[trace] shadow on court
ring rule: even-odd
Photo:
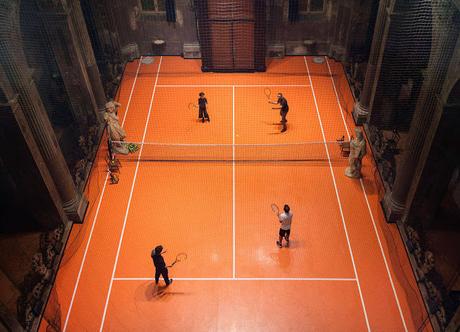
[[[160,285],[155,285],[154,281],[147,281],[140,285],[136,290],[135,297],[136,301],[141,301],[139,302],[148,301],[166,301],[170,299],[174,296],[181,295],[188,295],[188,293],[182,292],[174,291],[174,284],[168,287],[160,281]]]

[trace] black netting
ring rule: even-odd
[[[21,40],[12,41],[22,46],[27,65],[50,121],[76,185],[80,185],[87,166],[87,154],[95,149],[97,130],[99,123],[94,110],[77,103],[72,104],[70,96],[75,93],[69,81],[70,73],[65,70],[65,66],[72,67],[77,59],[68,46],[68,33],[63,30],[54,33],[47,29],[47,16],[40,13],[40,8],[35,1],[21,1],[19,10],[20,22]],[[60,56],[63,66],[59,67],[57,60]],[[58,47],[53,47],[53,43],[59,43]],[[58,53],[59,48],[63,53]],[[22,55],[18,55],[19,60]]]
[[[220,0],[218,1],[195,1],[199,30],[199,38],[203,62],[202,67],[202,71],[226,71],[230,72],[241,71],[265,71],[265,0],[259,0],[248,1],[242,0]]]
[[[424,113],[426,109],[433,108],[438,101],[453,53],[457,37],[460,32],[460,12],[452,2],[412,1],[396,1],[389,28],[388,37],[384,46],[384,51],[372,106],[372,110],[369,121],[372,142],[377,151],[381,173],[391,188],[396,177],[397,164],[403,159],[404,153],[403,149],[412,147],[405,147],[406,140],[416,112]],[[420,105],[421,92],[431,95]]]

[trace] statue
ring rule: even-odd
[[[128,154],[129,152],[127,146],[121,143],[125,139],[126,135],[125,130],[121,127],[119,123],[119,119],[117,114],[118,108],[122,105],[115,101],[108,101],[105,106],[104,120],[106,121],[107,125],[108,134],[111,141],[115,141],[117,142],[112,144],[112,148],[114,153]]]
[[[366,142],[363,135],[361,129],[357,128],[355,130],[356,138],[352,138],[350,144],[349,165],[345,171],[345,175],[352,178],[361,178],[362,159],[366,153]]]

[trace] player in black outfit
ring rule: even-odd
[[[277,104],[281,106],[273,109],[280,109],[281,120],[282,128],[281,132],[285,132],[287,129],[286,121],[287,122],[286,116],[289,110],[288,102],[287,101],[282,94],[283,93],[278,93],[277,96],[278,100],[276,102],[274,101],[267,101],[272,104]]]
[[[151,257],[152,257],[155,268],[155,283],[158,284],[160,276],[161,275],[162,275],[166,284],[166,286],[169,286],[173,281],[173,279],[169,279],[168,274],[168,270],[165,263],[164,259],[161,255],[163,249],[164,248],[160,245],[153,250],[152,249]]]
[[[198,103],[199,109],[199,119],[202,119],[203,124],[205,120],[205,119],[209,122],[211,121],[207,112],[207,99],[205,98],[205,94],[204,92],[200,92],[199,95]]]

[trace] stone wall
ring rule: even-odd
[[[195,16],[192,4],[193,1],[185,0],[176,0],[176,22],[167,22],[165,12],[157,12],[143,10],[140,0],[113,0],[108,5],[113,13],[113,16],[116,23],[116,32],[120,41],[121,48],[125,50],[132,45],[136,45],[141,55],[153,54],[174,55],[180,55],[182,52],[183,43],[197,43],[197,38]],[[166,42],[161,49],[156,49],[153,43],[154,40],[163,40]]]
[[[357,52],[367,52],[368,48],[366,44],[369,40],[369,23],[373,1],[349,0],[324,0],[324,10],[320,12],[300,12],[294,22],[289,21],[289,0],[284,0],[267,1],[267,45],[282,44],[286,47],[286,55],[327,54],[343,60],[348,59],[350,48]],[[165,13],[155,13],[143,10],[140,0],[115,0],[105,4],[116,23],[116,37],[120,43],[120,47],[126,52],[131,51],[138,55],[156,54],[171,55],[181,55],[183,43],[197,43],[198,41],[193,0],[176,0],[176,22],[167,22]],[[153,41],[159,39],[165,41],[165,45],[160,48],[154,46]]]

